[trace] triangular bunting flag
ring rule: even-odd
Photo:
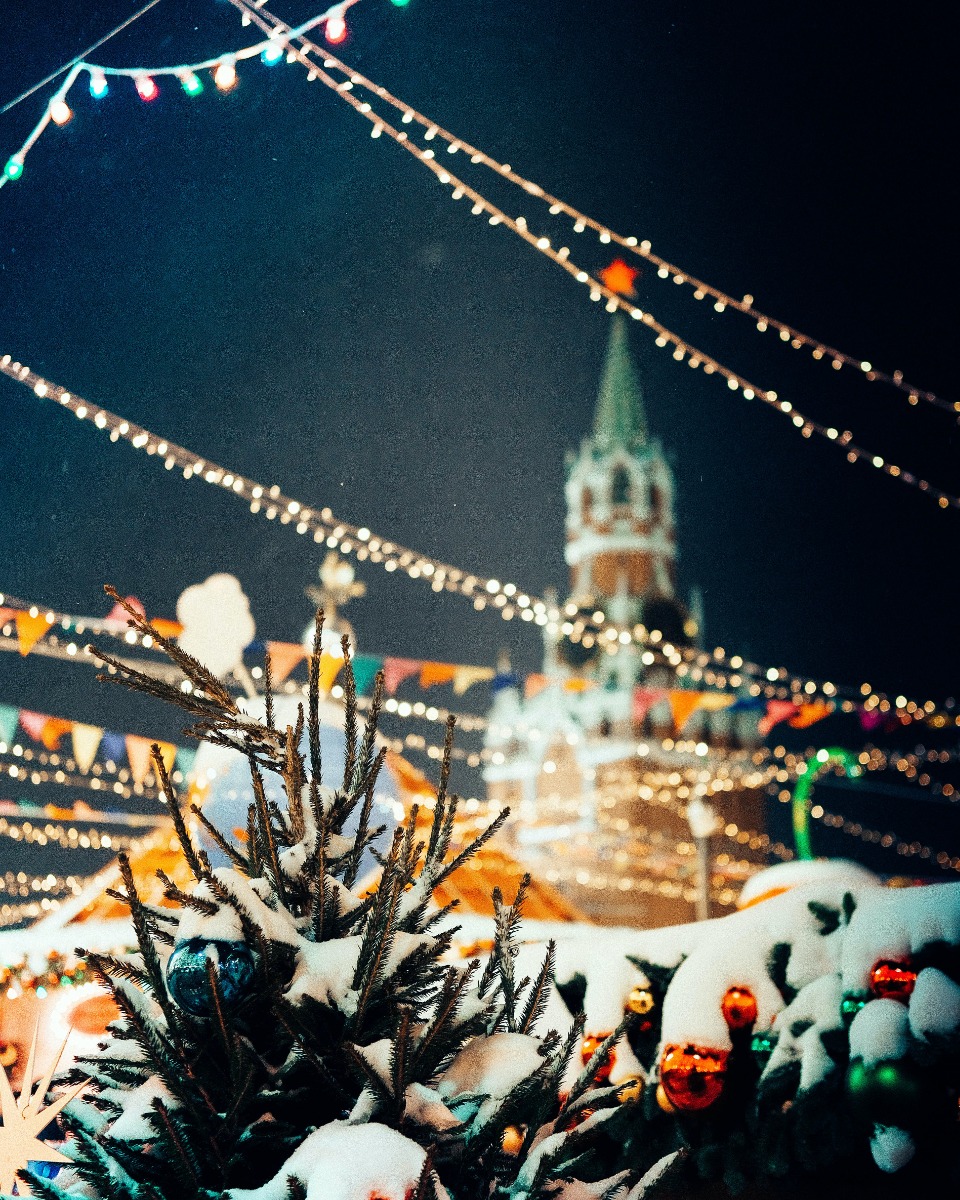
[[[18,610],[10,607],[0,607],[0,626],[2,626],[11,620],[15,618]]]
[[[0,739],[8,748],[14,739],[20,713],[16,707],[0,703]]]
[[[357,695],[364,695],[372,691],[377,672],[382,669],[383,659],[379,657],[367,655],[363,655],[352,658],[352,665]]]
[[[68,720],[54,717],[47,717],[41,732],[40,739],[45,748],[51,751],[55,751],[59,749],[61,739],[64,735],[72,730],[73,722]]]
[[[763,735],[768,734],[774,726],[796,712],[796,706],[792,701],[782,700],[769,700],[766,706],[766,714],[758,722],[758,731]]]
[[[15,617],[20,654],[26,657],[39,639],[49,630],[49,625],[44,614],[39,614],[34,618],[28,611],[18,610]]]
[[[737,696],[732,706],[732,711],[757,711],[764,710],[766,706],[766,702],[759,697],[749,696]]]
[[[105,759],[120,766],[125,752],[125,740],[122,734],[104,731],[101,743],[101,751]]]
[[[703,692],[701,695],[700,708],[705,711],[712,712],[716,712],[724,710],[734,705],[736,698],[733,694],[728,694],[717,692]]]
[[[170,774],[173,768],[177,753],[177,748],[175,744],[163,742],[158,742],[157,744],[160,752],[161,760],[168,775]]]
[[[470,666],[457,666],[453,681],[453,690],[456,696],[463,696],[468,689],[477,683],[492,680],[495,673],[493,668]]]
[[[591,680],[576,676],[572,676],[564,681],[564,690],[568,692],[581,692],[595,687],[597,685]]]
[[[307,655],[306,649],[301,644],[271,641],[266,644],[270,655],[271,667],[271,677],[274,685],[279,685],[288,677],[291,672]]]
[[[688,720],[699,707],[702,696],[701,692],[685,690],[671,690],[668,695],[675,731],[679,734]]]
[[[550,681],[547,675],[538,673],[534,673],[526,676],[524,687],[524,692],[525,698],[529,699],[535,696],[549,686]]]
[[[127,623],[130,619],[130,616],[126,609],[117,601],[104,619],[108,621]],[[127,605],[142,617],[146,618],[146,609],[143,603],[135,596],[131,595],[124,598]]]
[[[321,653],[319,668],[319,688],[322,694],[328,694],[331,690],[338,675],[344,664],[344,659],[340,656]]]
[[[435,662],[425,662],[421,665],[419,681],[421,688],[424,688],[453,681],[456,675],[457,669],[455,665]]]
[[[128,761],[132,778],[135,784],[143,784],[151,770],[151,739],[136,735],[128,734],[125,738],[125,743]]]
[[[175,620],[158,618],[151,618],[151,624],[159,635],[168,639],[176,639],[183,631],[183,625]]]
[[[834,706],[831,702],[818,701],[807,704],[801,704],[794,715],[789,718],[789,725],[794,728],[806,728],[822,720],[834,710]]]
[[[635,724],[640,724],[653,706],[667,695],[666,689],[658,689],[639,687],[634,687],[632,709],[632,719]]]
[[[388,695],[394,695],[401,683],[416,673],[421,668],[421,661],[402,658],[386,657],[383,662],[383,666],[385,681],[385,689]]]
[[[103,729],[94,726],[78,723],[73,723],[72,734],[73,755],[79,771],[84,774],[88,772],[94,761],[103,735]]]
[[[19,714],[20,723],[22,727],[32,739],[39,742],[42,738],[44,727],[48,719],[47,715],[25,710],[21,710]]]

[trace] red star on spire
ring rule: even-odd
[[[600,279],[609,290],[620,295],[631,296],[635,295],[634,281],[640,274],[639,270],[628,265],[624,260],[617,258],[600,273]]]

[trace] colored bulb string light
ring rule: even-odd
[[[148,0],[147,4],[115,27],[105,35],[68,62],[46,76],[0,108],[0,116],[9,111],[24,100],[71,68],[82,62],[85,58],[132,24],[157,4],[160,0]]]
[[[569,261],[569,248],[553,249],[548,238],[531,234],[523,217],[514,219],[434,162],[434,152],[413,145],[406,134],[372,114],[371,106],[348,94],[356,83],[365,86],[403,111],[403,122],[419,120],[426,128],[425,138],[446,137],[449,151],[459,149],[464,144],[378,86],[331,57],[304,36],[312,27],[325,22],[330,40],[342,40],[344,10],[357,0],[346,0],[295,29],[278,20],[264,8],[253,9],[243,0],[231,0],[246,19],[270,34],[266,40],[238,52],[193,64],[156,68],[107,68],[85,63],[75,65],[22,148],[9,159],[0,179],[0,186],[22,174],[24,158],[50,121],[63,125],[73,116],[64,98],[78,75],[88,70],[95,95],[105,93],[107,74],[133,77],[143,100],[151,100],[159,93],[153,75],[175,74],[191,95],[203,90],[195,71],[213,68],[215,82],[224,91],[236,84],[235,61],[276,50],[278,36],[286,40],[288,56],[308,67],[308,78],[320,80],[374,123],[373,137],[386,132],[420,161],[445,185],[453,184],[453,198],[470,197],[475,215],[487,212],[491,224],[503,224],[582,283],[589,285],[591,300],[607,299],[607,311],[622,310],[654,331],[658,347],[673,346],[673,358],[725,378],[730,389],[742,391],[746,399],[757,398],[787,416],[806,438],[814,433],[840,445],[849,463],[862,461],[934,498],[941,508],[960,508],[960,499],[854,443],[850,433],[808,418],[770,389],[763,389],[691,345],[627,299]],[[550,207],[576,216],[575,231],[590,226],[600,231],[600,241],[612,241],[649,256],[648,243],[638,244],[636,238],[622,238],[546,193],[471,146],[472,160],[482,162],[533,194],[551,201]],[[867,378],[882,378],[909,391],[911,401],[933,396],[904,384],[898,372],[891,377],[875,372],[871,366],[810,340],[816,357],[830,356],[835,367],[856,363]],[[729,304],[758,317],[758,327],[775,326],[784,338],[802,342],[805,337],[792,328],[756,312],[745,302],[734,301],[725,294],[705,285],[697,286],[695,295],[715,294],[720,309]],[[324,54],[324,63],[350,74],[350,78],[339,84],[306,55],[310,53]],[[671,265],[660,259],[660,274],[670,274]],[[304,50],[293,49],[289,42],[300,39]],[[674,280],[689,282],[677,268]],[[944,400],[940,406],[954,408]]]
[[[906,393],[912,406],[922,400],[956,416],[960,411],[960,402],[951,402],[928,390],[918,388],[904,380],[902,371],[886,372],[877,369],[868,361],[851,356],[757,309],[751,295],[737,299],[654,253],[649,241],[624,236],[565,202],[465,140],[454,135],[437,123],[337,58],[330,51],[313,45],[261,5],[256,5],[263,27],[281,31],[283,37],[301,41],[306,52],[323,54],[323,67],[337,69],[353,85],[362,86],[399,111],[405,123],[415,122],[424,127],[426,140],[438,138],[447,143],[449,152],[463,151],[475,163],[481,164],[549,207],[551,216],[562,214],[572,219],[576,233],[592,228],[603,244],[614,244],[656,266],[660,278],[672,278],[676,284],[690,285],[696,299],[713,298],[716,311],[734,310],[756,321],[758,331],[775,330],[782,341],[795,349],[809,348],[817,360],[828,360],[835,369],[852,368],[870,382],[880,381]],[[244,0],[230,0],[244,14],[251,14],[250,5]],[[344,87],[333,80],[333,88]]]
[[[717,663],[732,671],[731,686],[745,674],[765,678],[769,684],[754,682],[751,689],[773,696],[789,687],[795,695],[834,697],[842,690],[835,685],[788,673],[785,668],[764,668],[716,647],[710,653],[662,642],[660,632],[638,625],[630,629],[612,625],[563,621],[563,612],[554,604],[520,591],[517,585],[472,574],[374,535],[369,528],[354,526],[337,519],[329,508],[316,509],[284,495],[276,484],[269,487],[223,468],[105,409],[95,406],[40,376],[7,354],[0,358],[0,372],[33,391],[38,398],[52,400],[105,433],[115,442],[123,440],[152,457],[160,457],[168,471],[179,465],[185,479],[198,478],[246,500],[252,512],[294,527],[298,535],[312,534],[314,541],[381,566],[388,572],[403,570],[410,578],[427,580],[434,591],[450,591],[469,597],[478,611],[491,606],[505,621],[518,617],[580,641],[588,629],[590,637],[605,638],[611,651],[631,642],[651,647],[673,665]],[[892,711],[900,721],[926,720],[960,725],[960,714],[942,711],[931,700],[920,704],[899,695],[894,702],[864,684],[859,688],[865,710]],[[841,705],[851,712],[855,701],[846,698]]]
[[[275,44],[275,38],[269,37],[247,47],[194,63],[155,67],[110,67],[76,60],[70,65],[66,78],[53,94],[43,114],[19,149],[10,156],[0,176],[0,188],[22,176],[26,157],[51,122],[61,125],[66,123],[72,115],[65,98],[78,78],[85,73],[90,76],[92,93],[98,97],[107,94],[107,77],[123,77],[132,79],[142,100],[150,101],[160,93],[155,81],[156,77],[175,76],[191,96],[203,90],[196,73],[207,70],[213,71],[215,84],[222,90],[230,90],[236,82],[235,63],[258,56]],[[335,5],[292,30],[292,35],[297,36],[329,21],[343,21],[343,13],[359,0],[341,0]],[[55,78],[67,68],[62,68],[50,78]],[[34,90],[49,81],[44,79]]]

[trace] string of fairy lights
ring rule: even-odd
[[[22,177],[26,158],[39,139],[51,124],[62,127],[71,121],[74,114],[67,101],[67,95],[81,76],[88,77],[90,95],[98,100],[109,94],[111,77],[131,80],[141,101],[154,101],[160,94],[157,78],[175,78],[185,94],[193,98],[204,91],[202,75],[208,71],[217,89],[223,93],[232,90],[238,82],[236,63],[260,56],[269,64],[280,59],[271,57],[277,45],[276,39],[267,37],[250,46],[193,63],[172,66],[117,68],[78,61],[72,63],[63,81],[52,94],[42,115],[19,149],[8,158],[0,177],[0,188]],[[340,0],[335,4],[290,32],[297,37],[323,24],[328,41],[332,44],[342,41],[346,35],[345,13],[357,0]]]
[[[960,758],[957,750],[928,748],[920,744],[913,752],[882,751],[870,746],[860,754],[861,764],[870,771],[896,770],[932,793],[956,801],[960,796],[952,783],[932,779],[924,766],[945,765]],[[383,705],[386,712],[402,720],[412,719],[444,726],[452,716],[461,732],[492,732],[499,741],[532,736],[528,725],[492,725],[484,716],[454,711],[440,705],[387,697]],[[153,645],[153,639],[130,629],[122,630],[120,621],[67,615],[33,605],[23,610],[36,615],[43,611],[51,628],[56,624],[68,631],[95,630],[129,644]],[[756,768],[772,760],[786,765],[780,782],[789,782],[806,757],[780,745],[723,749],[723,760],[729,764],[752,763]],[[22,760],[57,769],[34,775],[36,770],[18,769],[19,777],[36,782],[65,782],[64,773],[77,771],[76,763],[68,757],[16,744],[9,751]],[[651,743],[660,754],[712,762],[716,753],[708,742],[666,737],[650,739],[637,745],[637,753],[647,754]],[[98,779],[104,768],[97,762],[92,767],[93,779],[80,775],[76,786],[88,786],[94,791],[111,790],[127,798],[133,794],[155,796],[153,791],[140,785],[136,791],[128,785],[129,773],[109,760],[105,765],[107,773],[119,772],[114,781]],[[494,745],[473,752],[454,746],[454,756],[473,768],[486,763],[501,764],[505,755]],[[438,761],[443,747],[411,733],[403,738],[387,739],[392,750],[418,749]],[[62,645],[51,632],[51,640],[38,643],[36,649],[62,660],[77,660],[76,642]],[[15,631],[10,623],[0,628],[0,649],[17,650]],[[307,685],[290,678],[278,690],[285,695],[307,694]],[[163,662],[136,664],[175,679],[178,674]],[[343,700],[343,688],[335,683],[329,696],[335,701]],[[358,696],[360,711],[368,711],[371,699]],[[85,652],[79,660],[97,666],[94,656]],[[254,666],[250,673],[254,680],[262,679],[262,668]],[[171,777],[176,784],[184,781],[181,772],[175,768]],[[0,603],[15,598],[0,595]],[[0,755],[6,751],[0,743]]]
[[[785,699],[793,697],[837,699],[841,711],[852,712],[857,707],[894,714],[903,722],[922,720],[942,726],[960,724],[960,712],[945,711],[930,700],[920,702],[903,696],[892,698],[862,683],[856,700],[854,690],[789,672],[783,667],[764,667],[718,647],[710,651],[672,645],[659,632],[638,624],[630,628],[607,622],[602,610],[585,619],[572,602],[563,608],[521,590],[516,584],[470,573],[381,537],[366,527],[357,527],[336,517],[328,507],[315,508],[284,494],[278,484],[268,486],[216,464],[136,424],[76,396],[58,384],[50,382],[7,354],[0,358],[0,372],[31,389],[40,399],[51,399],[107,435],[114,444],[122,440],[150,457],[158,458],[168,471],[179,467],[185,479],[198,479],[246,501],[251,512],[292,527],[300,536],[310,534],[315,542],[380,566],[388,573],[403,571],[410,579],[424,579],[434,592],[449,591],[469,598],[478,612],[490,608],[505,620],[519,619],[547,627],[548,631],[614,654],[630,644],[644,646],[643,663],[662,662],[695,680],[720,688],[747,686],[751,695]]]
[[[746,399],[757,398],[788,417],[805,438],[815,433],[843,448],[849,464],[861,461],[933,497],[941,508],[960,508],[960,497],[933,486],[930,482],[853,442],[852,432],[828,426],[801,413],[790,401],[780,399],[775,391],[757,385],[667,328],[649,312],[632,303],[623,292],[608,285],[571,261],[569,247],[554,248],[549,237],[531,232],[525,217],[514,218],[436,160],[434,149],[417,146],[406,132],[391,124],[368,103],[350,94],[357,84],[398,107],[404,113],[400,122],[410,124],[417,118],[426,129],[425,140],[433,140],[440,132],[440,126],[392,96],[376,84],[329,57],[325,51],[262,8],[255,12],[244,0],[230,0],[241,11],[288,46],[288,57],[306,67],[310,78],[316,78],[372,123],[372,137],[387,135],[426,167],[442,185],[451,187],[452,199],[470,198],[474,216],[486,215],[490,223],[508,228],[588,288],[591,300],[605,299],[608,312],[622,311],[656,333],[656,344],[662,348],[671,347],[674,359],[695,369],[702,366],[706,374],[719,374],[733,391],[741,391]],[[857,365],[864,376],[882,377],[892,383],[897,376],[874,372],[872,363],[841,356],[830,358],[839,370],[846,360]],[[339,82],[324,69],[328,64],[345,72],[348,78]],[[816,356],[822,358],[828,349],[810,338]],[[460,150],[462,143],[448,134],[448,150]],[[603,230],[600,241],[612,241],[611,231]],[[909,395],[919,399],[919,392],[908,386]],[[781,325],[781,331],[790,340],[789,327]],[[310,55],[321,55],[323,68]],[[757,320],[758,327],[767,328],[765,320]],[[625,243],[640,243],[632,238],[622,239]],[[542,192],[538,185],[531,185],[537,194]],[[675,277],[684,283],[685,277],[679,273]],[[473,161],[484,161],[474,153]]]
[[[573,223],[573,233],[593,231],[602,245],[612,244],[656,266],[658,278],[689,287],[697,301],[712,298],[716,312],[734,311],[748,316],[755,322],[758,332],[775,331],[781,341],[795,350],[808,349],[815,360],[829,362],[835,371],[848,366],[869,382],[882,382],[906,393],[910,404],[915,406],[923,401],[956,415],[960,412],[960,402],[953,402],[906,382],[901,371],[883,372],[868,361],[851,356],[757,309],[752,294],[738,299],[653,252],[651,241],[623,235],[579,210],[463,138],[457,136],[335,56],[329,49],[324,48],[324,68],[337,70],[353,85],[363,87],[400,112],[403,124],[416,123],[423,128],[425,141],[439,139],[447,144],[448,154],[462,152],[475,164],[481,164],[547,207],[551,216],[563,215]],[[273,20],[273,36],[298,41],[296,32],[274,17],[261,5],[256,5],[267,22]],[[242,12],[249,7],[243,0],[235,4]]]
[[[588,286],[591,300],[605,299],[608,311],[622,310],[654,331],[658,347],[671,347],[675,359],[720,375],[732,390],[741,391],[748,400],[757,397],[789,418],[806,438],[815,433],[843,447],[848,462],[862,461],[932,496],[942,508],[960,508],[960,498],[854,443],[852,434],[809,418],[770,389],[761,388],[680,337],[628,300],[622,289],[614,289],[570,261],[568,246],[555,249],[547,236],[531,233],[523,216],[515,219],[437,163],[434,150],[417,146],[406,134],[373,112],[371,104],[350,94],[355,85],[364,87],[402,112],[401,123],[420,122],[427,142],[439,136],[446,141],[448,151],[468,150],[472,161],[482,163],[548,204],[551,212],[573,217],[575,233],[591,227],[603,243],[616,242],[646,258],[652,254],[648,243],[619,235],[562,202],[486,154],[465,143],[364,76],[358,74],[307,38],[306,33],[323,23],[329,43],[337,44],[347,34],[343,12],[356,0],[347,0],[296,28],[282,22],[261,5],[251,6],[244,0],[230,0],[243,14],[245,23],[255,22],[269,36],[263,41],[237,52],[196,63],[154,68],[107,68],[80,61],[72,68],[24,145],[9,159],[0,180],[0,186],[22,174],[25,156],[50,123],[65,125],[73,116],[65,97],[81,73],[89,74],[91,93],[99,98],[109,90],[108,75],[133,78],[142,101],[150,101],[160,93],[155,77],[176,76],[187,93],[194,96],[204,89],[198,71],[211,70],[218,89],[229,92],[237,83],[236,62],[259,55],[267,65],[283,60],[298,61],[308,69],[308,79],[318,79],[373,123],[372,135],[379,138],[384,132],[425,165],[444,186],[452,186],[452,198],[470,197],[475,215],[486,214],[491,224],[503,224],[570,274],[578,282]],[[759,329],[778,328],[781,338],[798,348],[809,343],[816,358],[828,357],[835,368],[854,365],[866,379],[881,379],[907,391],[913,404],[923,398],[954,411],[954,406],[931,393],[904,383],[901,373],[877,372],[869,362],[849,357],[753,309],[751,295],[739,302],[658,258],[658,274],[693,285],[696,298],[712,295],[721,312],[728,307],[751,313]],[[339,83],[326,69],[337,69],[348,77]],[[322,55],[322,67],[309,55]]]

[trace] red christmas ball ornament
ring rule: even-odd
[[[586,1066],[597,1050],[611,1033],[607,1032],[599,1034],[585,1034],[581,1046],[581,1063]],[[595,1079],[597,1084],[602,1084],[608,1081],[616,1061],[616,1055],[614,1050],[611,1046],[598,1068]]]
[[[710,1107],[722,1094],[729,1051],[688,1044],[683,1046],[677,1045],[667,1045],[660,1060],[660,1081],[666,1096],[675,1108],[685,1111],[698,1111]]]
[[[881,960],[875,964],[870,973],[869,979],[871,991],[875,997],[897,1000],[906,1005],[916,985],[917,973],[908,962],[900,962]]]
[[[758,1008],[756,998],[748,988],[740,986],[732,986],[726,992],[721,1002],[721,1010],[729,1030],[737,1031],[751,1027],[755,1024],[758,1013]]]

